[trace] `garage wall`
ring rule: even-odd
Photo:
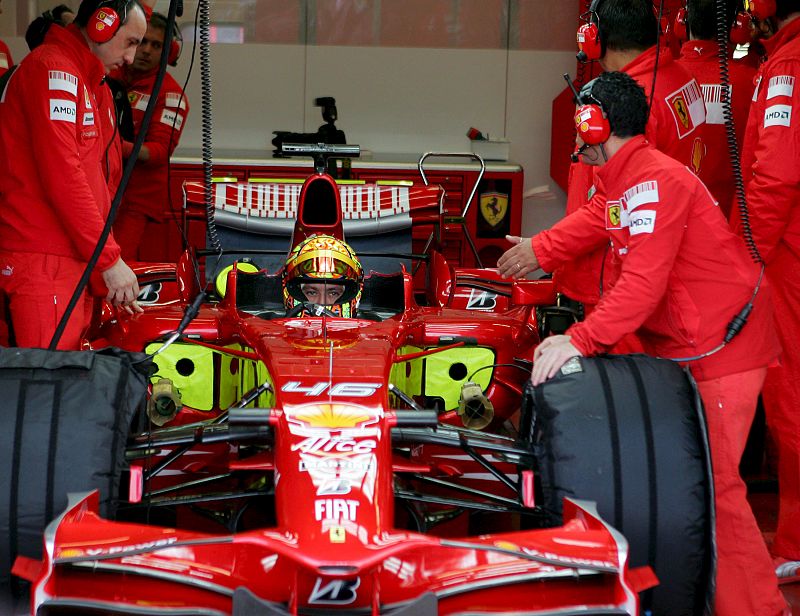
[[[212,44],[214,149],[271,149],[272,130],[313,131],[322,123],[320,109],[312,106],[315,96],[335,96],[339,113],[338,127],[345,131],[349,141],[374,152],[469,151],[466,132],[471,125],[492,136],[511,139],[511,159],[523,165],[526,177],[525,190],[547,184],[555,194],[553,200],[526,199],[522,227],[527,234],[548,226],[563,214],[565,199],[549,177],[550,102],[565,87],[561,74],[575,71],[574,49],[572,31],[549,42],[544,32],[521,31],[522,40],[512,41],[511,49],[489,49],[329,45]],[[201,140],[201,102],[198,57],[186,91],[193,107],[181,143],[181,149],[200,147]],[[17,62],[26,52],[24,39],[7,36],[17,30],[21,3],[3,0],[4,15],[0,15],[0,34],[11,48]],[[557,3],[548,10],[558,13],[556,22],[541,22],[560,28],[560,34],[574,25],[575,10]],[[191,47],[188,43],[179,67],[170,71],[182,83],[190,66]],[[520,11],[542,1],[520,2]]]

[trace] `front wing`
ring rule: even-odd
[[[64,614],[275,615],[301,614],[428,615],[440,614],[637,615],[638,600],[627,570],[628,547],[624,538],[600,518],[592,503],[566,500],[563,527],[454,539],[397,531],[332,545],[328,560],[310,559],[303,549],[303,538],[274,528],[228,535],[214,535],[103,520],[97,513],[97,492],[70,496],[69,507],[47,529],[42,567],[35,576],[28,562],[28,577],[33,578],[32,611],[40,616]]]

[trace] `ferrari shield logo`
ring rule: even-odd
[[[606,214],[606,229],[609,230],[622,229],[622,213],[621,204],[617,201],[610,201],[607,203]]]
[[[508,195],[497,192],[481,193],[479,202],[481,215],[491,228],[497,228],[504,220],[508,212]]]
[[[692,80],[678,90],[666,97],[668,107],[674,119],[679,139],[682,139],[693,131],[699,125],[706,121],[706,110],[703,98],[702,91],[696,81]]]
[[[685,129],[688,129],[689,125],[689,115],[687,106],[685,100],[680,95],[671,100],[675,115],[678,120]]]

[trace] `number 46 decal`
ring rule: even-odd
[[[308,397],[316,397],[321,396],[327,389],[330,396],[359,398],[372,396],[378,389],[382,387],[382,383],[341,382],[332,385],[326,381],[318,382],[310,386],[297,381],[291,381],[282,386],[281,391],[292,393],[301,393]]]
[[[334,580],[324,583],[323,578],[317,578],[315,584],[314,588],[309,598],[309,604],[328,604],[345,605],[353,603],[357,597],[357,589],[360,585],[360,579],[346,580]]]

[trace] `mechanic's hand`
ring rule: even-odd
[[[506,239],[514,245],[499,258],[497,265],[499,273],[504,277],[521,278],[538,268],[539,264],[531,245],[530,238],[524,238],[507,235]]]
[[[583,355],[571,342],[571,336],[565,335],[556,335],[547,338],[536,348],[533,359],[534,363],[530,381],[535,386],[553,377],[566,362],[573,357]]]
[[[143,312],[142,308],[138,305],[137,299],[139,292],[139,285],[135,274],[125,262],[120,258],[114,265],[102,273],[102,277],[108,289],[108,293],[106,298],[113,306],[120,306],[130,314],[139,313]]]

